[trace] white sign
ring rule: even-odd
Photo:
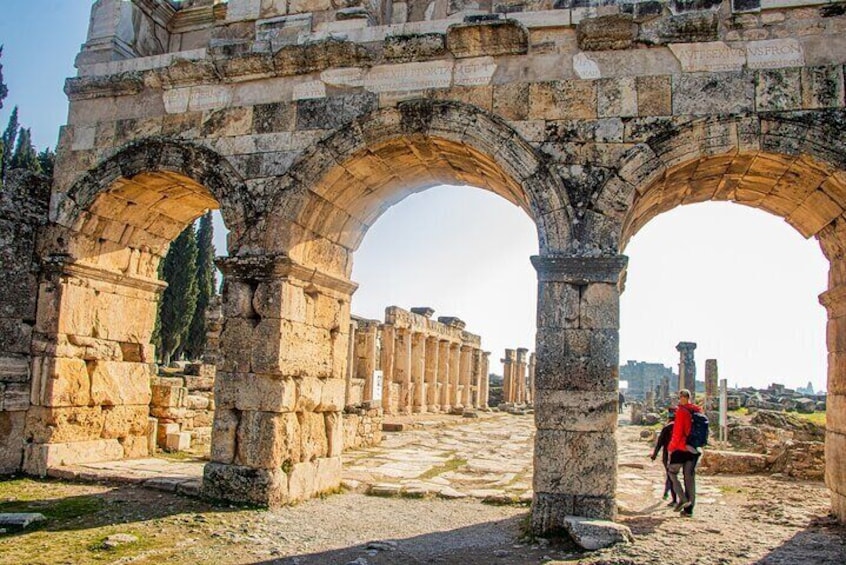
[[[380,369],[373,372],[372,400],[375,402],[381,402],[383,395],[383,373]]]
[[[454,73],[454,84],[460,86],[481,86],[489,84],[497,67],[493,57],[478,57],[480,58],[465,59],[460,61],[455,64]]]
[[[749,69],[777,68],[788,67],[800,67],[805,65],[804,54],[801,44],[796,39],[775,39],[749,42],[746,47],[747,65]]]
[[[293,100],[311,99],[320,98],[326,98],[326,93],[325,84],[320,81],[309,81],[294,85],[292,95]]]
[[[596,62],[591,59],[584,53],[580,52],[574,56],[572,61],[574,70],[578,77],[585,80],[596,79],[602,78],[599,67]]]

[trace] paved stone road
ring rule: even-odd
[[[406,431],[386,433],[382,444],[376,447],[344,453],[344,485],[348,490],[378,495],[435,496],[446,498],[470,497],[501,503],[532,502],[533,415],[515,415],[495,412],[483,413],[477,420],[444,415],[419,415],[398,420],[406,426]],[[662,505],[663,474],[660,462],[650,462],[651,443],[638,437],[643,428],[628,426],[628,418],[622,417],[618,431],[618,506],[622,515],[649,515]],[[177,461],[161,458],[92,464],[52,470],[50,474],[57,477],[139,483],[154,488],[191,495],[199,493],[203,460]],[[720,490],[710,485],[707,476],[698,478],[698,504],[720,504]]]

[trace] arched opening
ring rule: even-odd
[[[819,296],[828,313],[827,334],[828,360],[826,452],[826,482],[832,493],[832,504],[836,515],[844,516],[846,481],[842,473],[846,442],[842,423],[844,412],[840,337],[843,333],[842,285],[844,281],[843,234],[846,178],[838,165],[838,154],[820,145],[820,139],[837,139],[837,133],[810,119],[802,123],[760,121],[760,130],[745,130],[742,121],[705,120],[692,123],[677,135],[660,136],[631,150],[616,178],[598,199],[616,203],[605,210],[621,221],[620,249],[650,219],[663,212],[684,204],[714,200],[729,201],[761,209],[782,217],[804,237],[818,239],[829,265],[828,290]]]
[[[352,257],[370,226],[391,206],[411,194],[440,184],[469,185],[488,190],[525,210],[536,224],[540,249],[549,250],[565,244],[569,230],[567,201],[555,176],[529,145],[501,121],[473,107],[454,103],[412,102],[365,116],[312,146],[289,171],[273,180],[266,190],[276,195],[267,222],[248,233],[248,240],[259,243],[267,255],[259,257],[232,257],[222,266],[227,277],[223,300],[225,323],[221,337],[222,359],[218,375],[212,461],[205,467],[204,490],[210,496],[272,505],[306,498],[337,487],[341,477],[342,423],[340,412],[344,408],[350,331],[350,299],[357,285],[351,281]],[[469,379],[473,347],[460,345],[450,357]],[[395,342],[413,348],[411,333]],[[417,339],[417,352],[424,357],[425,340]],[[425,394],[417,397],[418,407],[428,404]]]
[[[158,279],[159,265],[173,239],[207,210],[222,207],[225,219],[236,221],[245,215],[239,204],[241,189],[233,170],[208,150],[164,140],[145,140],[125,148],[75,182],[67,192],[54,193],[51,223],[44,229],[41,254],[45,265],[40,286],[33,345],[31,406],[26,420],[24,469],[30,473],[44,475],[48,468],[64,465],[147,456],[152,439],[149,430],[151,387],[155,354],[151,344],[160,296],[167,285]]]

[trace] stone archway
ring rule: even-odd
[[[274,195],[265,222],[257,224],[246,237],[266,251],[267,255],[233,257],[222,263],[226,278],[223,301],[225,323],[221,337],[211,462],[205,468],[204,491],[209,496],[272,505],[299,500],[340,485],[341,423],[351,295],[357,286],[349,280],[352,256],[368,228],[383,211],[409,194],[440,184],[472,185],[492,191],[525,210],[536,222],[542,253],[554,253],[569,244],[570,206],[563,184],[543,157],[500,119],[471,105],[454,102],[411,101],[357,118],[310,147],[289,169],[273,179],[267,191]],[[596,485],[584,486],[580,479],[567,484],[569,505],[563,514],[573,514],[576,496],[581,513],[606,516],[613,511],[613,427],[616,422],[616,383],[597,400],[586,393],[579,401],[580,410],[585,402],[609,417],[582,423],[582,429],[594,431],[598,421],[611,428],[593,437],[590,447],[607,455],[612,467]],[[560,414],[539,424],[543,454],[536,458],[536,479],[549,490],[560,489],[561,469],[551,451],[568,449],[580,453],[585,446],[579,435],[560,433]],[[546,405],[552,412],[576,406],[561,395],[548,397]],[[560,307],[550,295],[545,305],[552,310]],[[547,389],[564,385],[548,378]],[[553,508],[556,497],[538,503]],[[558,356],[560,351],[547,349],[548,357]]]
[[[619,223],[619,248],[621,252],[632,236],[652,218],[679,205],[708,201],[729,201],[763,210],[779,216],[807,238],[816,237],[830,265],[828,290],[820,295],[820,301],[827,310],[828,385],[826,443],[826,482],[832,494],[832,509],[842,520],[846,513],[846,478],[843,473],[846,455],[846,378],[842,361],[846,356],[842,343],[846,334],[846,290],[846,240],[843,235],[846,224],[846,155],[840,150],[846,141],[842,125],[844,117],[842,111],[822,111],[782,116],[730,116],[692,121],[650,137],[627,153],[615,176],[606,183],[593,202],[602,213]]]
[[[49,224],[42,231],[40,252],[43,264],[33,338],[31,405],[26,418],[24,471],[43,476],[49,467],[93,461],[145,456],[148,452],[148,429],[151,365],[155,361],[151,340],[160,295],[166,285],[158,279],[158,264],[173,239],[208,209],[222,207],[223,216],[238,231],[250,213],[244,202],[243,184],[230,165],[204,147],[165,139],[145,139],[126,146],[71,183],[66,191],[54,190]]]

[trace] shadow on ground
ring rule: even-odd
[[[802,563],[817,565],[843,565],[846,561],[846,525],[840,525],[833,517],[823,517],[815,520],[804,530],[796,534],[762,558],[755,562],[754,565],[794,565]]]
[[[275,559],[253,563],[252,565],[344,565],[351,563],[373,565],[391,565],[425,563],[474,565],[488,565],[492,563],[506,563],[510,565],[533,565],[551,558],[563,559],[576,553],[575,547],[569,540],[553,539],[542,543],[521,541],[520,538],[529,515],[527,513],[516,517],[474,525],[453,530],[431,533],[408,538],[389,540],[377,540],[346,548],[293,556],[281,556]]]

